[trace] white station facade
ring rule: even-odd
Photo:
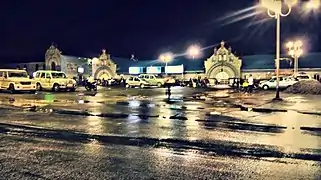
[[[70,77],[87,76],[91,76],[97,79],[105,79],[116,78],[120,76],[136,75],[144,73],[153,74],[165,74],[173,76],[180,79],[187,79],[199,77],[221,80],[227,80],[231,78],[243,78],[251,74],[258,79],[265,79],[275,75],[275,63],[274,59],[275,55],[257,55],[240,57],[233,53],[231,47],[227,48],[223,40],[219,46],[213,49],[213,53],[206,59],[196,59],[174,58],[171,62],[165,63],[158,60],[146,60],[134,61],[128,58],[112,57],[106,50],[102,50],[100,54],[95,57],[83,57],[63,55],[61,51],[56,46],[52,45],[46,50],[44,61],[25,63],[4,64],[2,68],[9,68],[26,69],[31,76],[34,71],[46,69],[49,70],[60,70],[64,72]],[[320,79],[321,69],[321,53],[311,53],[299,59],[299,71],[309,74],[316,79]],[[290,58],[286,57],[286,55],[282,55],[284,61],[281,61],[281,69],[280,71],[282,75],[289,75],[293,74],[293,64]]]

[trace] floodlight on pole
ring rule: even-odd
[[[267,9],[267,12],[269,16],[276,19],[276,67],[276,74],[277,78],[276,85],[276,95],[274,99],[275,100],[282,100],[280,97],[280,93],[279,84],[280,80],[279,76],[280,62],[280,21],[281,17],[283,17],[288,16],[291,12],[292,6],[294,6],[297,2],[297,0],[261,0],[260,2],[261,6]],[[284,5],[287,6],[287,11],[285,12],[281,11],[283,10],[282,6]]]

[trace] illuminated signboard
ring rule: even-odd
[[[139,74],[143,72],[143,68],[141,67],[129,67],[129,74]]]
[[[161,67],[159,66],[153,66],[151,67],[147,67],[146,72],[146,73],[153,74],[160,74],[161,72]]]
[[[183,65],[180,65],[176,66],[165,66],[165,73],[174,74],[180,74],[184,72],[184,68]]]

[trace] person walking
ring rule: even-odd
[[[250,74],[247,80],[248,82],[248,93],[250,93],[250,95],[253,91],[254,85],[254,80],[252,74]]]
[[[244,80],[242,84],[242,88],[244,93],[247,94],[248,92],[248,84],[247,80]]]

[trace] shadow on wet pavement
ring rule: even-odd
[[[150,147],[157,148],[163,147],[175,149],[177,148],[181,150],[196,150],[201,152],[199,153],[213,153],[216,155],[245,157],[249,156],[260,157],[292,158],[296,159],[313,160],[317,161],[321,160],[321,155],[315,154],[306,154],[294,153],[290,154],[282,152],[281,148],[277,148],[273,146],[266,146],[254,144],[248,144],[231,142],[221,141],[218,140],[209,142],[199,140],[195,141],[179,139],[160,139],[145,137],[136,137],[118,136],[112,135],[108,136],[94,135],[81,133],[77,133],[72,131],[64,131],[40,128],[6,124],[0,123],[2,131],[0,132],[12,135],[20,135],[24,137],[33,137],[66,141],[88,143],[94,140],[98,141],[103,144],[108,144]]]

